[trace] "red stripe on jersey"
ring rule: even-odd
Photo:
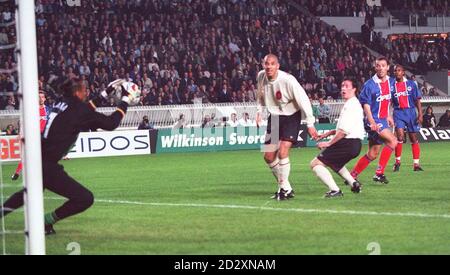
[[[40,130],[42,134],[45,129],[45,126],[47,122],[47,115],[46,108],[44,107],[40,107]]]
[[[390,101],[389,99],[384,99],[380,101],[379,109],[378,118],[382,118],[380,119],[386,118],[388,117]],[[385,96],[390,94],[389,81],[384,81],[386,82],[380,83],[381,95],[382,99]]]
[[[402,109],[405,109],[410,107],[409,105],[409,101],[407,93],[407,87],[406,82],[397,82],[396,85],[396,93],[398,97],[397,98],[399,103],[399,107]]]

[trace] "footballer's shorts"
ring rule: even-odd
[[[349,139],[343,138],[336,143],[329,147],[324,149],[317,157],[318,159],[333,170],[333,171],[338,172],[351,160],[359,156],[362,147],[362,143],[360,139]]]
[[[375,144],[381,145],[384,144],[384,140],[380,137],[379,133],[380,133],[385,129],[390,129],[387,119],[375,119],[376,124],[378,125],[379,129],[378,131],[372,131],[370,127],[370,124],[366,118],[364,121],[365,129],[368,134],[368,140]]]
[[[268,122],[265,140],[265,145],[272,144],[278,144],[279,141],[289,141],[295,144],[298,142],[298,136],[300,132],[301,128],[301,111],[299,111],[290,116],[274,115],[270,114]]]
[[[410,108],[406,109],[394,109],[394,119],[395,127],[398,128],[403,129],[408,132],[411,133],[416,133],[420,131],[420,127],[418,122],[417,119],[417,115],[415,109],[416,108]]]

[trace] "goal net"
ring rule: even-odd
[[[35,14],[34,0],[0,0],[2,11],[0,18],[0,56],[1,100],[6,102],[4,108],[8,110],[18,109],[20,113],[20,120],[15,120],[7,116],[0,116],[0,123],[2,131],[0,146],[1,152],[0,187],[0,220],[1,254],[45,254],[45,245],[43,211],[42,171],[39,124],[38,85],[36,41]],[[23,166],[20,177],[14,182],[11,177],[15,172],[19,159]],[[9,197],[15,195],[23,200],[23,205],[13,205],[7,202]],[[23,195],[18,196],[16,192],[24,190]]]

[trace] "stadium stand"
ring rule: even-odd
[[[373,74],[371,66],[374,57],[366,47],[353,38],[313,16],[309,16],[289,7],[288,3],[302,4],[315,14],[354,16],[382,16],[385,8],[371,7],[361,0],[341,0],[330,6],[327,1],[300,0],[292,1],[279,1],[275,0],[251,1],[138,1],[81,1],[82,7],[70,7],[62,1],[41,1],[37,0],[38,61],[40,85],[48,94],[48,104],[52,103],[56,96],[53,90],[54,80],[63,77],[79,77],[85,79],[92,97],[104,89],[108,82],[116,78],[126,78],[137,83],[143,89],[140,106],[203,103],[255,102],[255,81],[257,72],[261,69],[260,60],[266,54],[271,51],[279,56],[282,69],[292,73],[299,81],[313,100],[323,95],[329,99],[339,99],[339,84],[344,75],[354,76],[360,86]],[[448,38],[440,47],[424,45],[418,42],[397,40],[394,44],[380,38],[368,46],[402,63],[422,68],[422,62],[429,64],[431,60],[438,59],[432,66],[446,67],[444,48],[448,46]],[[11,110],[18,109],[17,99],[14,95],[18,87],[15,74],[0,74],[0,110]],[[15,41],[14,26],[0,28],[0,41]],[[0,64],[7,69],[16,66],[13,53],[1,53]],[[413,58],[406,53],[412,47],[425,54],[426,58]],[[2,23],[7,23],[14,15],[8,13],[8,6],[2,6]],[[104,101],[103,107],[114,107],[114,101]]]
[[[355,75],[362,83],[370,74],[370,63],[373,59],[361,45],[335,28],[324,26],[320,21],[289,10],[285,1],[230,1],[224,2],[206,1],[173,1],[167,6],[165,1],[117,1],[111,2],[93,1],[80,7],[67,7],[51,1],[38,1],[38,45],[40,80],[44,89],[51,90],[50,85],[55,78],[64,76],[84,78],[93,95],[101,91],[110,80],[119,77],[126,77],[138,83],[144,90],[141,105],[163,105],[199,102],[250,102],[255,100],[255,80],[257,72],[261,69],[260,60],[268,52],[279,54],[282,67],[296,76],[314,100],[320,95],[338,99],[338,86],[344,74]],[[14,61],[2,55],[2,63],[13,67]],[[3,92],[14,91],[14,87],[1,86]],[[110,12],[119,9],[122,13],[114,14]],[[5,101],[0,107],[5,110]],[[103,106],[110,106],[109,101]]]

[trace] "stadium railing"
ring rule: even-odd
[[[130,107],[125,118],[121,121],[120,129],[136,129],[144,116],[148,116],[150,122],[157,128],[169,128],[174,126],[179,120],[181,115],[184,115],[185,127],[196,127],[200,126],[206,116],[210,116],[214,122],[219,123],[224,118],[228,121],[232,113],[237,114],[237,119],[241,119],[245,113],[248,113],[251,120],[255,119],[257,108],[256,102],[249,102],[247,103],[231,103],[209,104],[168,105],[164,106],[148,106]],[[439,114],[444,113],[446,109],[450,108],[450,97],[434,97],[426,96],[421,100],[424,108],[430,104],[433,108],[435,114]],[[2,130],[6,125],[11,123],[17,125],[19,118],[19,110],[10,111],[0,110],[0,126]],[[324,102],[330,107],[330,120],[335,122],[338,117],[344,102],[343,100],[329,100]],[[117,108],[111,107],[106,108],[98,108],[97,111],[107,114],[114,112]],[[318,103],[316,100],[311,103],[317,107]]]

